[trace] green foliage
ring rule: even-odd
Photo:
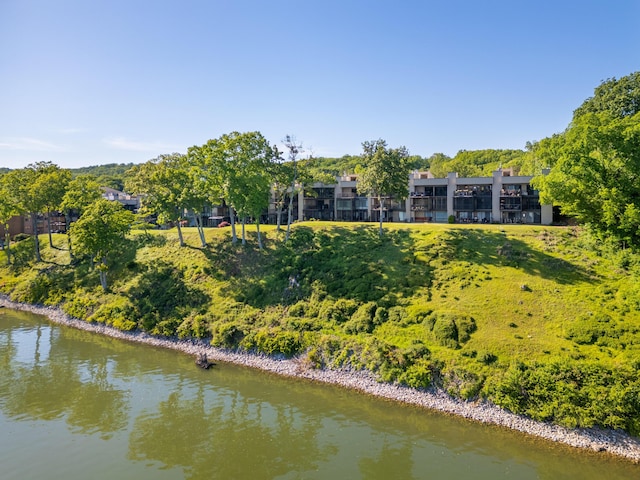
[[[68,300],[62,304],[62,310],[68,315],[74,318],[87,320],[92,317],[93,314],[100,304],[98,299],[95,295],[88,291],[76,289]]]
[[[617,118],[630,117],[640,112],[640,72],[635,72],[618,79],[614,78],[608,79],[596,88],[594,92],[594,96],[586,99],[580,107],[574,111],[574,120],[589,113],[595,113],[606,112]]]
[[[290,357],[302,351],[303,347],[303,341],[302,336],[298,333],[285,330],[278,328],[269,328],[267,327],[248,333],[243,339],[240,344],[242,348],[248,351],[253,351],[270,355],[283,355],[286,357]]]
[[[515,363],[505,373],[501,381],[490,388],[494,400],[500,405],[516,413],[525,414],[537,420],[550,421],[570,427],[592,427],[596,425],[615,429],[622,428],[635,435],[640,434],[640,382],[637,371],[623,366],[613,369],[590,361],[565,361],[546,364],[538,363]]]
[[[368,303],[361,305],[353,314],[349,320],[345,323],[343,327],[346,332],[350,334],[367,333],[371,333],[375,327],[374,319],[376,314],[377,306],[375,302],[368,302]]]
[[[135,309],[129,300],[124,297],[111,297],[109,302],[104,303],[97,308],[92,315],[88,317],[88,320],[105,324],[121,330],[128,331],[134,330],[138,325]]]
[[[594,97],[586,100],[582,106],[575,111],[573,121],[564,133],[538,143],[534,149],[534,154],[552,166],[550,174],[534,178],[533,184],[540,192],[540,203],[553,203],[561,207],[563,214],[571,216],[600,234],[613,237],[619,242],[640,245],[640,187],[637,181],[640,169],[640,71],[618,80],[614,79],[608,80],[597,88]]]
[[[342,298],[335,301],[329,300],[324,301],[318,313],[318,319],[324,322],[334,322],[340,324],[344,323],[352,317],[358,307],[357,301]]]
[[[433,156],[431,160],[430,171],[436,177],[446,177],[449,172],[456,172],[460,177],[491,176],[492,172],[501,167],[505,168],[514,167],[518,170],[524,161],[525,153],[523,150],[493,149],[471,151],[463,150],[458,152],[454,158],[450,158],[441,154]]]
[[[128,293],[132,307],[141,327],[154,333],[160,333],[158,329],[162,329],[171,336],[177,332],[171,329],[178,327],[189,310],[206,304],[209,299],[206,295],[194,288],[188,286],[184,279],[184,274],[173,266],[164,262],[159,262],[152,268],[148,268],[141,274],[137,285],[131,288]]]
[[[211,345],[222,348],[231,349],[239,348],[238,347],[245,336],[245,331],[239,326],[232,322],[226,322],[224,323],[217,323],[212,326],[212,336]]]
[[[462,315],[454,313],[439,312],[435,312],[427,317],[426,324],[433,332],[435,339],[440,345],[455,349],[460,347],[460,343],[465,343],[470,339],[470,335],[476,330],[476,325],[474,319],[466,315]]]
[[[405,147],[390,149],[383,139],[363,142],[363,167],[357,171],[359,175],[357,186],[358,193],[378,198],[380,212],[379,216],[380,220],[379,233],[382,236],[383,206],[383,196],[392,196],[398,199],[405,199],[408,195],[407,178],[410,171],[410,166],[408,160],[408,152]]]

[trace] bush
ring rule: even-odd
[[[284,330],[277,328],[263,328],[257,331],[249,333],[241,342],[241,346],[248,351],[255,351],[271,355],[281,354],[285,356],[290,357],[300,352],[303,345],[302,339],[299,333]]]
[[[350,319],[358,307],[357,301],[341,298],[336,301],[328,300],[330,299],[324,300],[322,305],[318,313],[318,317],[321,321],[326,322],[334,321],[339,324],[343,323]]]
[[[350,320],[344,324],[345,331],[350,334],[366,333],[370,333],[375,329],[374,318],[377,307],[375,302],[368,302],[368,303],[361,305],[358,309],[352,316]]]
[[[199,338],[203,338],[210,335],[209,328],[210,320],[206,315],[198,314],[192,314],[183,320],[181,324],[177,328],[176,332],[179,338],[185,338],[190,337]]]
[[[413,388],[427,388],[430,386],[432,379],[431,364],[426,360],[420,360],[409,367],[399,375],[398,382]]]
[[[433,332],[436,340],[440,345],[452,348],[459,348],[458,337],[458,330],[455,321],[449,316],[441,316],[436,318],[433,327]]]
[[[413,305],[406,308],[406,315],[400,312],[394,311],[393,316],[395,317],[396,313],[404,319],[404,323],[412,323],[416,324],[422,322],[432,314],[433,310],[430,308],[423,305]],[[390,311],[390,320],[392,320],[392,315]],[[402,307],[392,307],[393,309]]]
[[[109,325],[121,330],[128,331],[134,330],[137,326],[135,310],[129,299],[122,297],[111,297],[109,302],[98,307],[94,313],[89,318],[89,320]]]
[[[215,324],[212,329],[212,337],[211,344],[216,347],[233,349],[238,347],[245,335],[245,332],[235,324],[227,322],[225,323]]]
[[[470,335],[476,330],[475,320],[470,316],[454,313],[442,312],[438,313],[434,312],[427,317],[424,322],[426,327],[433,332],[435,339],[440,345],[452,348],[460,348],[460,343],[464,343],[470,339]]]

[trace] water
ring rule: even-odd
[[[495,427],[487,426],[370,397],[336,387],[292,379],[225,364],[206,371],[196,367],[191,358],[180,353],[125,342],[50,324],[40,316],[3,309],[0,315],[0,478],[5,480],[34,478],[59,479],[372,479],[494,479],[640,479],[640,466],[602,455],[581,451]]]

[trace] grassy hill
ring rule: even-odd
[[[16,301],[61,305],[67,313],[86,320],[107,323],[122,329],[144,329],[157,334],[210,338],[213,345],[288,356],[299,355],[314,368],[367,368],[383,379],[419,388],[438,386],[461,398],[486,398],[515,412],[569,426],[606,426],[640,434],[640,257],[630,251],[616,251],[595,241],[579,229],[563,227],[483,225],[421,225],[387,224],[384,238],[378,238],[376,225],[314,222],[295,224],[289,243],[272,227],[266,226],[266,249],[258,251],[254,228],[250,228],[248,245],[231,245],[229,229],[207,229],[208,248],[198,248],[197,232],[186,229],[187,247],[179,248],[176,231],[134,232],[122,245],[109,272],[110,293],[102,293],[97,274],[86,260],[70,266],[65,236],[55,236],[56,249],[44,246],[42,263],[34,264],[30,257],[31,239],[16,244],[17,265],[0,269],[0,290]]]

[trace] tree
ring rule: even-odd
[[[585,100],[582,105],[574,111],[574,120],[588,113],[593,113],[608,112],[612,117],[617,118],[630,117],[640,112],[640,72],[635,72],[619,79],[612,78],[605,81],[595,89],[594,96]]]
[[[161,155],[155,159],[131,168],[127,176],[126,189],[131,192],[141,196],[141,203],[144,210],[156,214],[160,223],[174,223],[177,228],[180,247],[185,245],[181,224],[184,219],[185,210],[190,206],[190,201],[191,180],[184,155],[175,153],[168,155]]]
[[[7,187],[15,200],[15,204],[20,214],[26,214],[30,217],[34,239],[34,245],[36,261],[40,263],[41,259],[37,221],[38,215],[44,211],[46,203],[45,197],[38,189],[38,179],[41,173],[53,165],[49,162],[39,162],[20,169],[14,170],[6,174],[5,179]]]
[[[221,175],[222,165],[222,160],[213,151],[211,142],[215,145],[215,141],[211,141],[206,144],[202,146],[194,146],[188,149],[186,162],[191,185],[190,191],[188,193],[187,203],[195,211],[203,211],[205,206],[219,204],[222,200],[222,179]],[[206,246],[203,228],[200,216],[196,214],[196,222],[201,241],[202,247]]]
[[[274,204],[276,208],[276,230],[280,233],[282,226],[282,212],[285,206],[287,199],[287,193],[289,193],[291,187],[291,183],[294,176],[293,164],[277,162],[273,166],[273,171],[272,175],[273,179],[273,183],[272,187]],[[280,154],[279,152],[275,155],[278,160],[280,159]]]
[[[532,183],[540,192],[540,200],[544,203],[553,203],[561,207],[563,213],[574,216],[597,232],[614,238],[624,244],[640,245],[640,71],[618,80],[609,79],[596,88],[594,96],[586,99],[580,107],[574,111],[573,121],[563,133],[542,141],[534,146],[534,154],[551,167],[550,174],[534,178]]]
[[[61,203],[61,210],[65,213],[67,229],[67,236],[69,255],[73,259],[71,232],[70,228],[72,221],[72,212],[76,212],[79,217],[88,206],[101,197],[101,189],[96,177],[91,174],[80,174],[71,180],[68,184]]]
[[[298,181],[298,166],[297,161],[298,155],[304,151],[301,144],[297,142],[294,136],[290,135],[287,135],[283,141],[288,151],[288,159],[291,164],[291,182],[289,202],[288,208],[287,227],[285,238],[285,241],[289,241],[291,225],[293,221],[293,201],[294,197],[299,191],[301,187],[300,183]]]
[[[80,219],[71,226],[71,233],[74,239],[77,253],[88,255],[98,264],[96,268],[99,272],[101,285],[104,291],[108,290],[107,278],[108,264],[108,255],[123,241],[124,235],[129,232],[134,219],[133,214],[125,209],[120,203],[100,198],[86,208]]]
[[[553,151],[557,156],[549,174],[535,177],[532,183],[540,192],[540,202],[560,205],[563,214],[573,216],[580,222],[588,225],[597,232],[611,236],[622,242],[640,245],[640,112],[632,117],[612,118],[609,112],[597,113],[588,113],[574,120],[570,128],[562,135],[549,142],[541,144],[538,148],[539,155],[543,157]]]
[[[5,237],[3,240],[3,246],[6,252],[7,265],[11,265],[11,251],[10,247],[11,241],[11,236],[9,230],[9,220],[20,212],[16,204],[16,202],[8,186],[4,175],[0,179],[0,222],[4,228]]]
[[[67,186],[71,179],[71,170],[63,169],[54,164],[48,163],[42,163],[38,169],[35,184],[33,187],[41,198],[42,204],[46,214],[47,222],[47,230],[50,247],[53,247],[51,223],[51,213],[60,209]]]
[[[380,215],[379,235],[383,235],[383,226],[384,197],[391,196],[401,200],[408,196],[408,178],[410,167],[408,160],[408,150],[404,146],[394,149],[388,148],[384,140],[380,139],[375,141],[366,141],[362,143],[363,149],[362,159],[364,166],[357,169],[359,175],[357,187],[358,193],[367,195],[378,199]]]
[[[221,194],[230,209],[230,217],[233,243],[237,242],[235,215],[238,214],[242,220],[242,243],[246,244],[245,227],[246,219],[251,217],[257,222],[259,246],[262,245],[259,230],[260,215],[268,205],[271,182],[272,165],[275,152],[260,132],[232,133],[222,135],[220,138],[211,140],[203,147],[205,160],[212,177],[221,187]]]

